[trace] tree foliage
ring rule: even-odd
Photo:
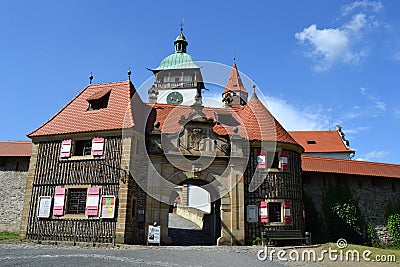
[[[366,225],[361,213],[358,203],[353,197],[350,191],[347,187],[335,186],[337,187],[330,187],[325,194],[323,201],[323,209],[325,220],[329,234],[329,238],[331,241],[335,241],[340,238],[345,238],[350,243],[359,244],[365,242],[364,233],[366,229]]]

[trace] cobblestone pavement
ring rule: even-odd
[[[202,231],[200,227],[191,221],[184,218],[176,214],[170,213],[169,216],[169,226],[168,235],[171,237],[172,245],[182,246],[195,245],[215,245],[216,243],[211,236],[206,233]]]
[[[226,266],[284,266],[278,262],[258,261],[256,254],[257,248],[253,247],[195,247],[191,246],[185,247],[168,246],[164,247],[155,247],[133,246],[124,245],[113,247],[93,248],[88,245],[83,245],[73,247],[64,245],[43,245],[30,242],[12,244],[0,244],[0,265],[5,266],[108,266],[178,266],[190,266],[194,267],[207,266],[219,267]]]
[[[45,245],[32,242],[19,242],[17,243],[6,243],[0,244],[0,266],[83,266],[87,267],[96,266],[105,266],[109,267],[118,266],[141,266],[202,267],[211,266],[215,267],[232,266],[247,266],[252,267],[265,266],[282,267],[286,266],[327,267],[346,266],[353,267],[364,266],[368,267],[381,266],[400,266],[395,263],[359,262],[348,262],[330,261],[326,260],[322,262],[304,261],[295,262],[291,261],[279,261],[275,251],[273,262],[269,259],[261,262],[257,257],[257,253],[261,247],[251,246],[163,246],[159,247],[155,246],[117,245],[115,247],[110,244],[103,244],[98,247],[93,247],[87,243],[80,243],[76,246],[72,246],[67,243],[63,243],[56,245]],[[300,254],[302,250],[309,249],[313,249],[318,253],[322,247],[314,246],[307,248],[286,248],[286,259],[291,251],[295,250]],[[281,248],[269,248],[277,251]]]

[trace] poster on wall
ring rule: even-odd
[[[153,225],[149,225],[148,230],[147,244],[159,244],[160,246],[160,240],[161,226]]]
[[[115,203],[116,197],[114,196],[102,196],[101,199],[101,218],[106,218],[110,219],[114,218],[115,212]]]
[[[49,218],[50,216],[51,207],[52,197],[50,196],[40,196],[39,199],[38,204],[37,217],[40,218]]]
[[[258,222],[258,206],[256,205],[248,205],[247,208],[247,222],[251,223],[256,222]]]

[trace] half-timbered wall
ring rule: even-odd
[[[97,186],[101,187],[101,195],[111,195],[118,196],[119,185],[121,180],[127,178],[125,173],[119,169],[121,165],[121,154],[122,146],[120,137],[106,137],[105,141],[104,156],[97,159],[70,159],[64,160],[60,158],[61,141],[40,142],[38,145],[38,151],[32,186],[32,193],[29,205],[29,214],[27,217],[27,227],[26,237],[33,239],[47,239],[69,241],[110,242],[114,241],[116,224],[116,219],[99,219],[98,217],[78,218],[74,218],[50,216],[50,218],[39,219],[36,215],[39,196],[54,196],[55,188],[59,186]]]
[[[258,205],[261,201],[265,201],[267,199],[284,199],[291,202],[291,218],[292,222],[290,224],[275,226],[269,226],[260,222],[252,223],[247,222],[247,214],[245,214],[245,234],[246,244],[251,244],[256,237],[261,237],[261,232],[263,229],[268,230],[289,229],[298,230],[303,230],[304,226],[304,221],[302,215],[302,191],[301,168],[301,158],[299,153],[288,150],[288,164],[289,168],[287,171],[267,172],[260,172],[253,178],[263,182],[255,191],[251,192],[249,190],[249,186],[253,177],[253,176],[257,169],[257,153],[259,148],[251,147],[249,160],[247,168],[245,172],[244,196],[245,206],[250,205]]]

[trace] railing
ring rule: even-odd
[[[32,239],[36,239],[38,243],[42,240],[47,240],[56,242],[61,241],[73,241],[73,246],[78,242],[91,242],[94,247],[96,243],[111,243],[115,246],[116,230],[116,225],[114,221],[85,220],[64,220],[46,221],[37,220],[36,225],[35,233],[30,232],[29,237]]]
[[[193,81],[195,82],[191,81],[193,82],[161,82],[159,83],[157,82],[153,84],[153,88],[197,88],[197,82]]]

